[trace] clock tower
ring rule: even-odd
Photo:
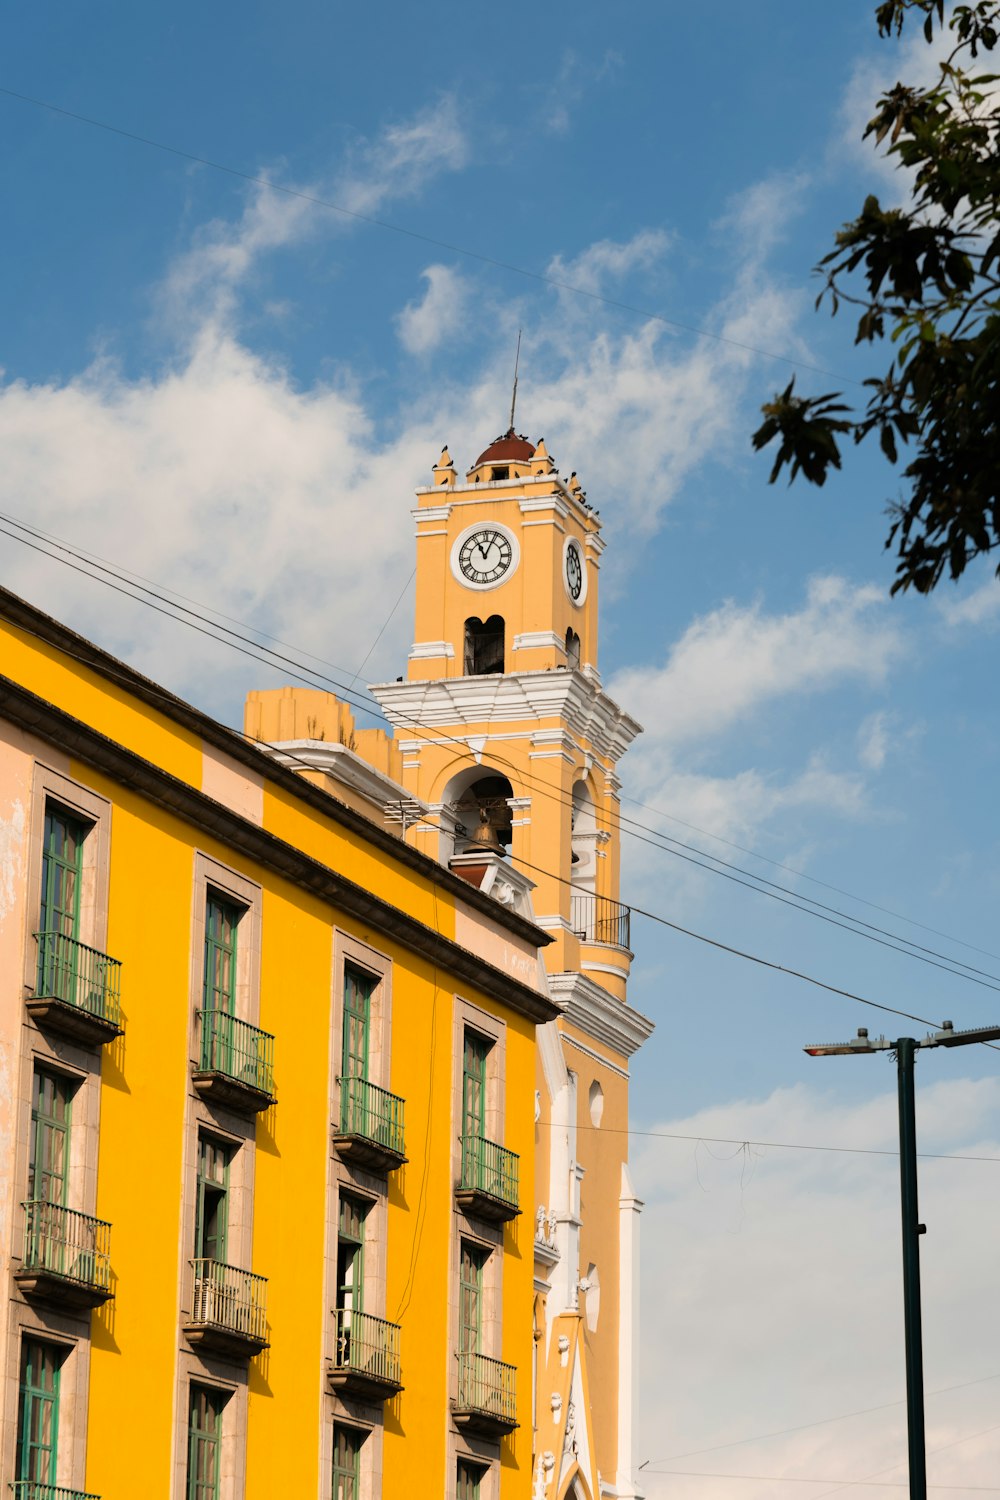
[[[445,447],[414,507],[417,552],[415,634],[405,679],[371,688],[394,728],[406,790],[428,811],[406,834],[410,841],[498,899],[530,912],[552,940],[544,951],[548,988],[561,1009],[560,1019],[542,1027],[538,1052],[533,1242],[537,1288],[534,1493],[544,1500],[636,1496],[631,1429],[635,1374],[639,1203],[627,1172],[629,1061],[653,1026],[628,1003],[626,991],[633,956],[630,911],[620,900],[619,760],[641,727],[604,692],[598,666],[598,594],[603,541],[601,523],[576,474],[562,478],[543,441],[533,442],[511,429],[487,446],[462,478]]]

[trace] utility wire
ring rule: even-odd
[[[982,954],[1000,961],[1000,954],[979,947],[955,936],[874,902],[853,892],[774,859],[746,846],[680,818],[664,809],[656,807],[623,793],[622,800],[668,820],[795,876],[843,896],[884,914]]]
[[[656,914],[630,903],[631,909],[647,918],[733,954],[777,971],[783,972],[833,992],[885,1011],[932,1026],[936,1024],[911,1013],[870,1000],[848,991],[816,979],[804,973],[748,953],[732,946],[693,931]],[[256,642],[227,627],[219,626],[233,640],[226,640],[195,622],[197,618],[205,618],[197,616],[197,612],[180,606],[174,606],[182,609],[183,613],[194,618],[186,620],[182,618],[181,623],[188,624],[200,633],[227,645],[254,660],[263,660],[259,653],[264,652],[282,663],[283,670],[288,671],[289,665],[293,663],[301,668],[303,664],[281,653],[275,652],[270,648],[261,646]],[[75,571],[104,583],[115,591],[142,603],[146,603],[158,613],[163,614],[170,618],[178,619],[178,616],[152,602],[111,581],[111,577],[120,577],[113,568],[100,564],[95,564],[99,569],[100,573],[111,576],[101,577],[74,563],[69,558],[55,555],[42,546],[0,526],[0,534],[4,534],[30,548],[63,563]],[[358,704],[342,683],[306,667],[302,669],[309,672],[313,677],[331,683],[352,703],[369,711],[366,706]],[[528,865],[526,861],[520,860],[528,868],[534,868],[565,885],[572,887],[572,881],[536,866]],[[141,588],[143,593],[150,594],[154,598],[160,599],[161,603],[171,605],[172,601],[144,586],[137,584],[133,587]],[[538,787],[539,793],[569,806],[566,799],[546,788]],[[80,556],[68,543],[53,543],[59,551],[67,553],[71,556]],[[292,670],[289,675],[310,686],[315,686],[315,682]],[[955,977],[968,978],[973,982],[984,983],[955,969],[945,969]],[[450,736],[432,736],[439,741],[450,740],[465,745],[465,740]],[[631,836],[638,837],[641,841],[651,843],[655,847],[664,847],[651,839],[646,838],[640,834],[634,832]],[[24,523],[14,522],[19,531],[31,531]],[[785,904],[795,905],[799,910],[809,911],[809,908],[800,906],[795,901],[790,901]],[[881,944],[895,949],[901,952],[909,951],[890,943]],[[410,725],[406,727],[409,732],[427,727]],[[437,825],[429,823],[425,820],[416,820],[436,830]],[[836,921],[833,925],[843,926],[850,931],[856,930]],[[921,958],[919,954],[910,953],[911,957]],[[858,932],[859,936],[868,936],[864,932]],[[430,734],[418,737],[433,738]],[[938,964],[932,966],[941,968],[946,966]],[[378,715],[389,722],[384,714]],[[267,665],[274,665],[274,662],[266,662]],[[930,962],[930,959],[920,959],[925,962]],[[746,883],[739,880],[740,885]],[[237,642],[244,642],[243,646]],[[875,937],[874,941],[881,941]]]
[[[650,1468],[643,1471],[650,1474],[672,1475],[678,1477],[704,1478],[797,1484],[829,1484],[833,1482],[842,1487],[875,1487],[908,1489],[909,1481],[859,1480],[844,1479],[833,1481],[829,1476],[820,1478],[801,1476],[719,1473],[704,1471],[683,1471]],[[927,1490],[995,1493],[1000,1493],[1000,1486],[950,1484],[927,1484]]]
[[[640,1466],[640,1472],[647,1469],[650,1464],[670,1463],[709,1453],[719,1452],[737,1446],[764,1441],[895,1408],[903,1405],[905,1397],[894,1401],[825,1418],[728,1442],[647,1461]],[[967,1389],[1000,1378],[1000,1374],[993,1374],[970,1381],[926,1392],[927,1399],[941,1395]]]
[[[625,1127],[597,1126],[577,1122],[573,1128],[602,1134],[626,1135],[630,1138],[652,1138],[699,1144],[722,1144],[740,1147],[749,1147],[885,1157],[898,1159],[900,1152],[887,1148],[867,1148],[753,1139],[748,1137],[727,1138]],[[924,1159],[1000,1164],[1000,1156],[994,1156],[918,1151],[917,1155]],[[549,1121],[549,1129],[566,1129],[559,1121]]]
[[[789,889],[721,858],[626,817],[620,815],[620,827],[631,837],[775,900],[872,941],[928,963],[956,976],[1000,991],[1000,977],[881,928],[803,894]],[[158,600],[219,629],[246,645],[267,653],[284,666],[289,665],[301,667],[335,688],[354,706],[391,726],[391,722],[374,700],[362,701],[352,694],[354,683],[378,642],[415,574],[415,568],[401,591],[361,665],[347,684],[303,664],[295,658],[262,645],[251,637],[209,620],[195,611],[168,598],[163,586],[148,587],[143,583],[133,582],[132,586]],[[133,581],[122,576],[127,571],[54,536],[4,513],[0,513],[0,519],[66,553],[121,581]],[[532,778],[535,791],[570,807],[570,801],[548,787],[543,787]],[[453,736],[437,736],[454,743],[466,743]],[[418,732],[427,726],[410,725],[409,732]],[[971,972],[962,975],[952,965]],[[705,864],[699,855],[714,863]],[[418,737],[433,738],[429,733]]]
[[[322,207],[343,216],[556,289],[707,339],[846,383],[860,385],[861,381],[788,356],[761,349],[740,340],[654,312],[592,290],[369,214],[351,209],[315,194],[286,186],[259,175],[245,171],[35,97],[0,86],[1,95],[228,175],[256,186]]]

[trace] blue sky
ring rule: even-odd
[[[823,492],[768,488],[767,461],[750,452],[760,402],[788,380],[792,359],[802,391],[848,389],[869,371],[852,347],[852,326],[814,313],[811,268],[868,191],[904,190],[858,140],[880,80],[926,67],[922,43],[878,43],[868,0],[836,5],[510,4],[501,11],[436,1],[430,7],[37,5],[7,16],[2,86],[407,229],[638,307],[662,322],[556,288],[0,95],[0,508],[354,672],[412,570],[411,496],[447,440],[460,468],[506,425],[509,375],[517,328],[524,328],[517,425],[579,471],[610,543],[602,579],[602,666],[608,688],[647,726],[624,765],[627,815],[999,975],[995,693],[1000,587],[980,568],[932,600],[890,600],[884,509],[899,481],[876,454],[855,453]],[[640,1189],[649,1186],[646,1275],[656,1322],[641,1428],[674,1452],[863,1405],[856,1371],[883,1373],[868,1344],[888,1349],[883,1380],[871,1405],[902,1379],[892,1321],[847,1323],[842,1349],[811,1367],[800,1320],[774,1318],[775,1388],[725,1343],[726,1253],[751,1257],[742,1205],[760,1206],[760,1280],[780,1261],[774,1236],[807,1235],[799,1181],[771,1152],[748,1179],[744,1153],[720,1174],[711,1221],[691,1148],[636,1141]],[[890,1145],[892,1076],[880,1061],[808,1062],[805,1041],[850,1034],[877,1014],[636,920],[635,1000],[659,1029],[636,1061],[634,1123],[640,1130]],[[927,1017],[952,1016],[958,1026],[1000,1017],[1000,997],[625,840],[625,898],[739,947]],[[246,690],[280,679],[0,538],[0,579],[232,724]],[[934,1053],[921,1071],[928,1149],[998,1153],[995,1053]],[[817,1278],[855,1273],[896,1295],[894,1220],[883,1261],[844,1239],[852,1213],[867,1224],[851,1192],[822,1195],[832,1228],[808,1252]],[[946,1303],[958,1332],[940,1335],[942,1384],[991,1371],[998,1329]],[[898,1437],[884,1427],[808,1456],[812,1471],[850,1476],[873,1470]],[[395,677],[412,634],[406,593],[365,668],[367,678]],[[778,870],[708,838],[715,834],[952,936],[944,939]],[[942,1213],[976,1237],[976,1215],[996,1168],[962,1167],[976,1190],[942,1198]],[[996,1436],[952,1449],[950,1476],[973,1482],[995,1469]],[[743,1456],[747,1472],[774,1474],[799,1451]],[[731,1494],[712,1481],[667,1480],[672,1496]],[[678,1279],[678,1255],[718,1274]],[[743,1394],[713,1407],[727,1379]]]

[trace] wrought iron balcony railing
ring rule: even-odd
[[[192,1314],[184,1328],[190,1341],[246,1354],[258,1352],[267,1347],[266,1324],[266,1278],[212,1259],[194,1259],[194,1294]]]
[[[254,1111],[268,1107],[274,1098],[274,1036],[221,1009],[206,1009],[199,1012],[201,1032],[198,1070],[195,1074],[195,1084],[202,1093],[216,1093],[231,1096],[224,1101],[238,1106],[242,1098]]]
[[[340,1091],[340,1119],[336,1140],[342,1155],[356,1157],[360,1162],[387,1170],[405,1163],[404,1144],[404,1100],[360,1077],[343,1076],[338,1079]]]
[[[466,1352],[458,1354],[458,1385],[455,1417],[465,1421],[466,1425],[486,1431],[505,1432],[516,1428],[515,1367],[478,1353]]]
[[[367,1392],[384,1399],[402,1389],[399,1347],[400,1327],[381,1318],[352,1309],[336,1309],[336,1346],[330,1373],[331,1385],[363,1394]]]
[[[38,967],[34,995],[27,1000],[28,1008],[37,1018],[76,1034],[93,1036],[107,1041],[121,1032],[120,985],[121,962],[58,931],[43,931],[35,934],[38,946]]]
[[[570,925],[574,933],[584,941],[630,949],[630,907],[592,893],[575,891],[571,895]]]
[[[92,1493],[61,1487],[35,1480],[16,1480],[10,1487],[15,1500],[101,1500],[100,1496]]]
[[[25,1234],[23,1260],[15,1275],[24,1292],[81,1306],[97,1306],[111,1298],[110,1243],[110,1223],[48,1201],[32,1200],[23,1204],[25,1215]]]
[[[502,1220],[514,1217],[519,1211],[518,1175],[520,1162],[517,1154],[481,1136],[462,1136],[461,1176],[456,1192],[460,1202],[486,1216]]]

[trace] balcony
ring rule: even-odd
[[[329,1367],[328,1378],[330,1389],[369,1401],[384,1401],[401,1391],[399,1347],[400,1331],[399,1326],[378,1317],[351,1309],[336,1309],[336,1343],[335,1356]]]
[[[36,1480],[19,1480],[10,1485],[14,1500],[101,1500],[100,1496],[92,1493],[60,1487]]]
[[[516,1217],[520,1212],[518,1204],[518,1155],[480,1136],[462,1136],[461,1178],[455,1192],[456,1201],[469,1213],[481,1218],[501,1223]]]
[[[340,1157],[383,1175],[405,1164],[403,1119],[404,1100],[358,1077],[340,1077],[338,1081],[340,1089],[340,1114],[339,1129],[334,1132],[334,1144]]]
[[[572,891],[570,901],[570,925],[575,935],[583,941],[620,948],[630,951],[630,907],[588,892]]]
[[[458,1392],[453,1414],[456,1425],[481,1436],[497,1439],[518,1427],[515,1415],[515,1367],[477,1353],[468,1352],[458,1354]]]
[[[50,1202],[36,1200],[23,1203],[26,1218],[23,1260],[15,1273],[15,1279],[24,1296],[75,1309],[88,1309],[100,1306],[112,1297],[109,1259],[110,1223]]]
[[[265,1310],[266,1278],[213,1260],[203,1258],[194,1260],[194,1294],[192,1315],[184,1325],[184,1334],[193,1346],[234,1358],[249,1359],[267,1348]]]
[[[60,932],[47,931],[34,934],[38,945],[38,968],[35,993],[25,1000],[27,1010],[40,1026],[92,1047],[98,1047],[122,1034],[119,994],[121,963]]]
[[[198,1066],[192,1078],[194,1089],[203,1097],[246,1116],[252,1116],[269,1108],[275,1100],[273,1066],[274,1036],[222,1010],[200,1010],[200,1050]]]

